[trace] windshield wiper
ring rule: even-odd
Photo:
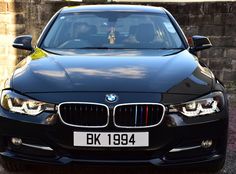
[[[166,50],[184,50],[186,48],[157,48],[155,49]]]
[[[136,49],[134,50],[141,49],[139,50],[145,49],[160,50],[183,50],[186,48],[125,48],[119,47],[121,48],[117,47],[82,47],[77,49]]]
[[[61,55],[61,54],[54,52],[44,48],[39,48],[47,52],[52,54]]]
[[[169,56],[172,55],[177,54],[185,50],[185,48],[173,48],[169,49],[160,49],[163,50],[176,50],[170,53],[165,55],[165,56]]]
[[[82,47],[80,48],[77,49],[117,49],[119,48],[106,47]]]

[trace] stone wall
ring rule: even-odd
[[[208,50],[203,51],[199,53],[200,58],[207,64],[209,65],[219,79],[224,82],[230,94],[230,99],[236,101],[236,2],[228,1],[230,2],[197,2],[191,3],[187,2],[175,3],[171,2],[159,3],[147,3],[150,5],[160,6],[164,7],[172,13],[183,29],[187,36],[198,35],[202,35],[209,36],[212,42],[214,47]],[[71,5],[77,5],[80,3],[72,2],[58,1],[32,0],[29,2],[22,0],[0,0],[0,81],[2,81],[11,71],[15,64],[22,55],[26,55],[28,53],[21,51],[16,52],[11,46],[12,41],[16,35],[27,34],[33,35],[33,43],[36,43],[36,39],[48,21],[57,10],[64,6]]]
[[[17,14],[13,3],[9,3],[1,0],[0,3],[0,82],[2,87],[2,85],[4,80],[12,71],[15,65],[16,55],[16,50],[12,49],[11,44],[12,44],[12,40],[14,40],[16,34],[15,27],[17,27],[16,19]]]

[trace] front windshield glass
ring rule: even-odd
[[[45,49],[56,49],[60,50],[71,49],[179,49],[183,48],[183,44],[178,34],[172,24],[170,20],[166,14],[135,12],[82,12],[80,13],[63,13],[59,15],[44,39],[41,47]]]

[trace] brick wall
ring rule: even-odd
[[[207,64],[208,64],[218,78],[225,83],[228,91],[229,91],[231,100],[236,101],[236,2],[228,1],[230,2],[213,2],[175,3],[171,2],[159,3],[148,3],[157,6],[163,6],[171,12],[180,24],[187,36],[191,36],[196,34],[209,36],[212,42],[214,47],[208,50],[203,51],[199,53],[200,58]],[[75,2],[64,2],[60,1],[56,2],[52,2],[43,0],[33,0],[29,2],[22,0],[0,0],[0,81],[2,81],[11,71],[20,56],[21,55],[25,55],[28,53],[21,51],[16,52],[11,46],[12,41],[16,35],[25,34],[29,34],[33,35],[33,43],[36,43],[36,40],[46,23],[57,10],[66,5],[75,5],[80,4]]]

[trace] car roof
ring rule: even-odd
[[[162,7],[158,7],[139,5],[109,5],[105,4],[103,5],[85,5],[68,7],[64,7],[61,12],[62,13],[66,13],[83,12],[96,12],[113,11],[132,12],[141,12],[158,13],[165,13],[164,9]]]

